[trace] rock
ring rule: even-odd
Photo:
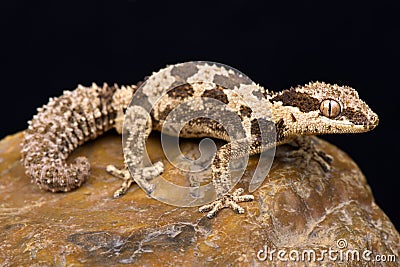
[[[268,176],[260,188],[254,192],[255,202],[241,204],[246,210],[245,215],[239,215],[228,209],[222,211],[212,220],[197,211],[197,207],[181,208],[168,205],[150,198],[136,185],[122,198],[113,200],[112,195],[121,182],[105,172],[106,164],[122,165],[121,137],[112,132],[79,148],[70,158],[83,155],[88,157],[92,165],[92,174],[89,180],[79,189],[69,193],[53,193],[42,191],[30,183],[19,160],[19,152],[22,133],[7,137],[0,142],[0,266],[67,266],[152,265],[210,266],[241,265],[264,265],[273,261],[277,266],[296,265],[303,266],[305,261],[311,266],[346,264],[351,266],[374,265],[375,256],[386,257],[387,262],[379,262],[383,266],[399,266],[400,237],[390,220],[376,204],[365,178],[357,166],[346,154],[327,142],[316,139],[320,148],[334,157],[332,171],[326,174],[313,162],[307,172],[298,167],[298,161],[289,162],[283,158],[276,159]],[[163,159],[158,135],[153,133],[148,143],[149,154],[154,156],[152,160]],[[240,185],[247,189],[250,178],[257,162],[257,157],[252,157]],[[166,177],[176,178],[176,171],[164,161],[166,168]],[[193,140],[183,141],[183,147],[192,149],[196,146]],[[389,262],[393,254],[396,261]]]

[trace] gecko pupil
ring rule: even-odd
[[[331,105],[331,101],[329,101],[329,108],[328,106],[329,110],[328,108],[328,113],[331,117],[331,110],[332,106]]]
[[[334,118],[338,116],[341,112],[341,106],[338,101],[331,99],[326,99],[322,101],[320,105],[320,110],[323,116],[330,118]]]

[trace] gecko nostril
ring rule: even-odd
[[[377,115],[373,115],[371,119],[372,119],[374,125],[378,125],[379,121],[379,119]]]
[[[379,123],[379,119],[377,115],[372,115],[370,118],[371,123],[368,124],[368,128],[369,130],[373,130]]]

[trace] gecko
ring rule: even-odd
[[[21,159],[26,174],[39,188],[53,192],[67,192],[78,188],[90,177],[90,163],[86,157],[76,157],[72,163],[65,162],[69,155],[79,146],[90,140],[95,139],[112,128],[121,134],[126,113],[131,112],[138,125],[129,129],[131,139],[138,136],[145,140],[152,130],[160,131],[169,113],[179,105],[195,98],[212,98],[228,106],[231,112],[239,117],[243,128],[247,134],[245,140],[231,141],[225,129],[213,120],[202,118],[193,119],[179,132],[179,137],[197,138],[208,137],[225,140],[225,144],[217,150],[211,166],[212,182],[216,192],[216,200],[199,208],[199,212],[207,212],[207,218],[213,218],[222,208],[230,208],[240,214],[246,211],[237,203],[255,200],[253,195],[243,195],[244,189],[239,188],[230,192],[230,181],[229,158],[240,158],[245,153],[255,155],[273,147],[293,142],[300,148],[287,153],[289,157],[303,157],[308,165],[311,160],[317,163],[324,172],[330,172],[332,157],[317,148],[310,140],[309,136],[327,134],[360,133],[370,131],[378,125],[379,118],[360,97],[357,91],[351,87],[321,82],[312,82],[280,91],[271,91],[257,84],[235,76],[222,65],[199,61],[171,65],[154,73],[145,81],[148,86],[139,93],[142,103],[152,105],[150,116],[140,116],[130,105],[133,96],[138,97],[138,85],[121,86],[105,84],[101,86],[94,84],[88,87],[80,85],[73,91],[64,91],[63,95],[50,99],[47,104],[38,109],[38,113],[30,120],[21,145]],[[109,164],[105,169],[111,174],[124,180],[122,185],[114,194],[115,198],[123,196],[135,181],[126,166],[120,169]],[[164,172],[162,162],[157,162],[153,168],[139,170],[134,174],[141,176],[139,180],[145,181]],[[277,133],[271,138],[264,136],[261,128],[273,126]],[[206,83],[198,82],[205,78],[212,82]],[[160,97],[158,103],[153,103],[156,97]],[[164,91],[168,87],[173,90]]]

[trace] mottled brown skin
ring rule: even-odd
[[[202,120],[193,123],[188,127],[182,129],[181,137],[213,137],[222,139],[229,142],[219,149],[212,165],[212,176],[218,199],[212,203],[201,207],[199,211],[209,211],[207,217],[213,217],[222,208],[229,207],[242,214],[245,210],[236,203],[254,200],[252,195],[239,196],[244,191],[240,189],[232,193],[225,193],[230,184],[229,159],[240,157],[250,148],[250,155],[261,153],[265,149],[293,141],[306,147],[304,151],[320,164],[325,171],[329,170],[330,157],[312,146],[302,137],[309,135],[364,132],[373,129],[378,123],[378,117],[358,96],[357,92],[349,87],[316,82],[275,93],[254,84],[241,84],[242,80],[227,74],[218,73],[218,68],[213,65],[202,63],[190,65],[190,68],[180,69],[181,64],[172,65],[160,71],[163,75],[154,74],[146,81],[153,84],[152,91],[140,92],[133,97],[140,97],[145,106],[151,104],[150,99],[159,93],[163,100],[153,107],[150,123],[143,121],[152,127],[145,130],[146,135],[137,135],[145,139],[151,130],[160,130],[169,112],[182,102],[199,96],[216,99],[227,105],[233,105],[232,111],[241,118],[243,125],[250,134],[246,139],[231,143],[225,131],[214,122],[209,120]],[[95,85],[87,88],[81,86],[72,92],[67,91],[60,97],[51,99],[49,103],[38,110],[38,114],[31,120],[22,145],[22,161],[30,180],[41,188],[55,192],[65,192],[78,188],[89,176],[90,165],[86,158],[78,158],[71,164],[66,163],[67,157],[76,147],[114,127],[121,133],[124,113],[137,87],[99,86]],[[118,197],[125,194],[134,181],[127,170],[119,170],[111,165],[106,168],[111,173],[124,179],[123,185],[113,196]],[[201,83],[193,84],[190,80],[204,70],[209,70],[213,75],[216,86],[211,89],[202,88]],[[276,139],[260,136],[261,132],[256,125],[273,125],[276,129]],[[258,111],[250,108],[249,103],[255,99],[261,101],[270,112],[269,116],[260,116],[263,106],[257,105]],[[184,84],[165,94],[161,85],[171,82],[171,78]],[[162,162],[156,169],[141,173],[156,175],[162,172]],[[232,84],[232,89],[218,85],[219,81]],[[340,106],[340,113],[332,113],[332,106]],[[135,128],[131,128],[130,137],[135,136]],[[133,151],[133,155],[140,155],[139,151]],[[297,153],[297,156],[304,156],[304,153]],[[329,104],[323,103],[329,99]],[[133,161],[140,159],[133,157]]]
[[[89,177],[90,165],[86,157],[81,157],[77,158],[70,164],[66,163],[67,156],[78,147],[87,141],[93,139],[114,127],[114,120],[116,113],[112,106],[112,99],[117,87],[115,86],[109,86],[105,84],[102,88],[95,85],[88,88],[80,86],[74,91],[65,91],[61,97],[50,99],[49,103],[38,110],[38,112],[29,123],[28,129],[26,130],[21,152],[22,156],[22,162],[25,167],[26,173],[31,179],[33,183],[37,184],[40,188],[54,192],[65,191],[69,191],[79,187]]]

